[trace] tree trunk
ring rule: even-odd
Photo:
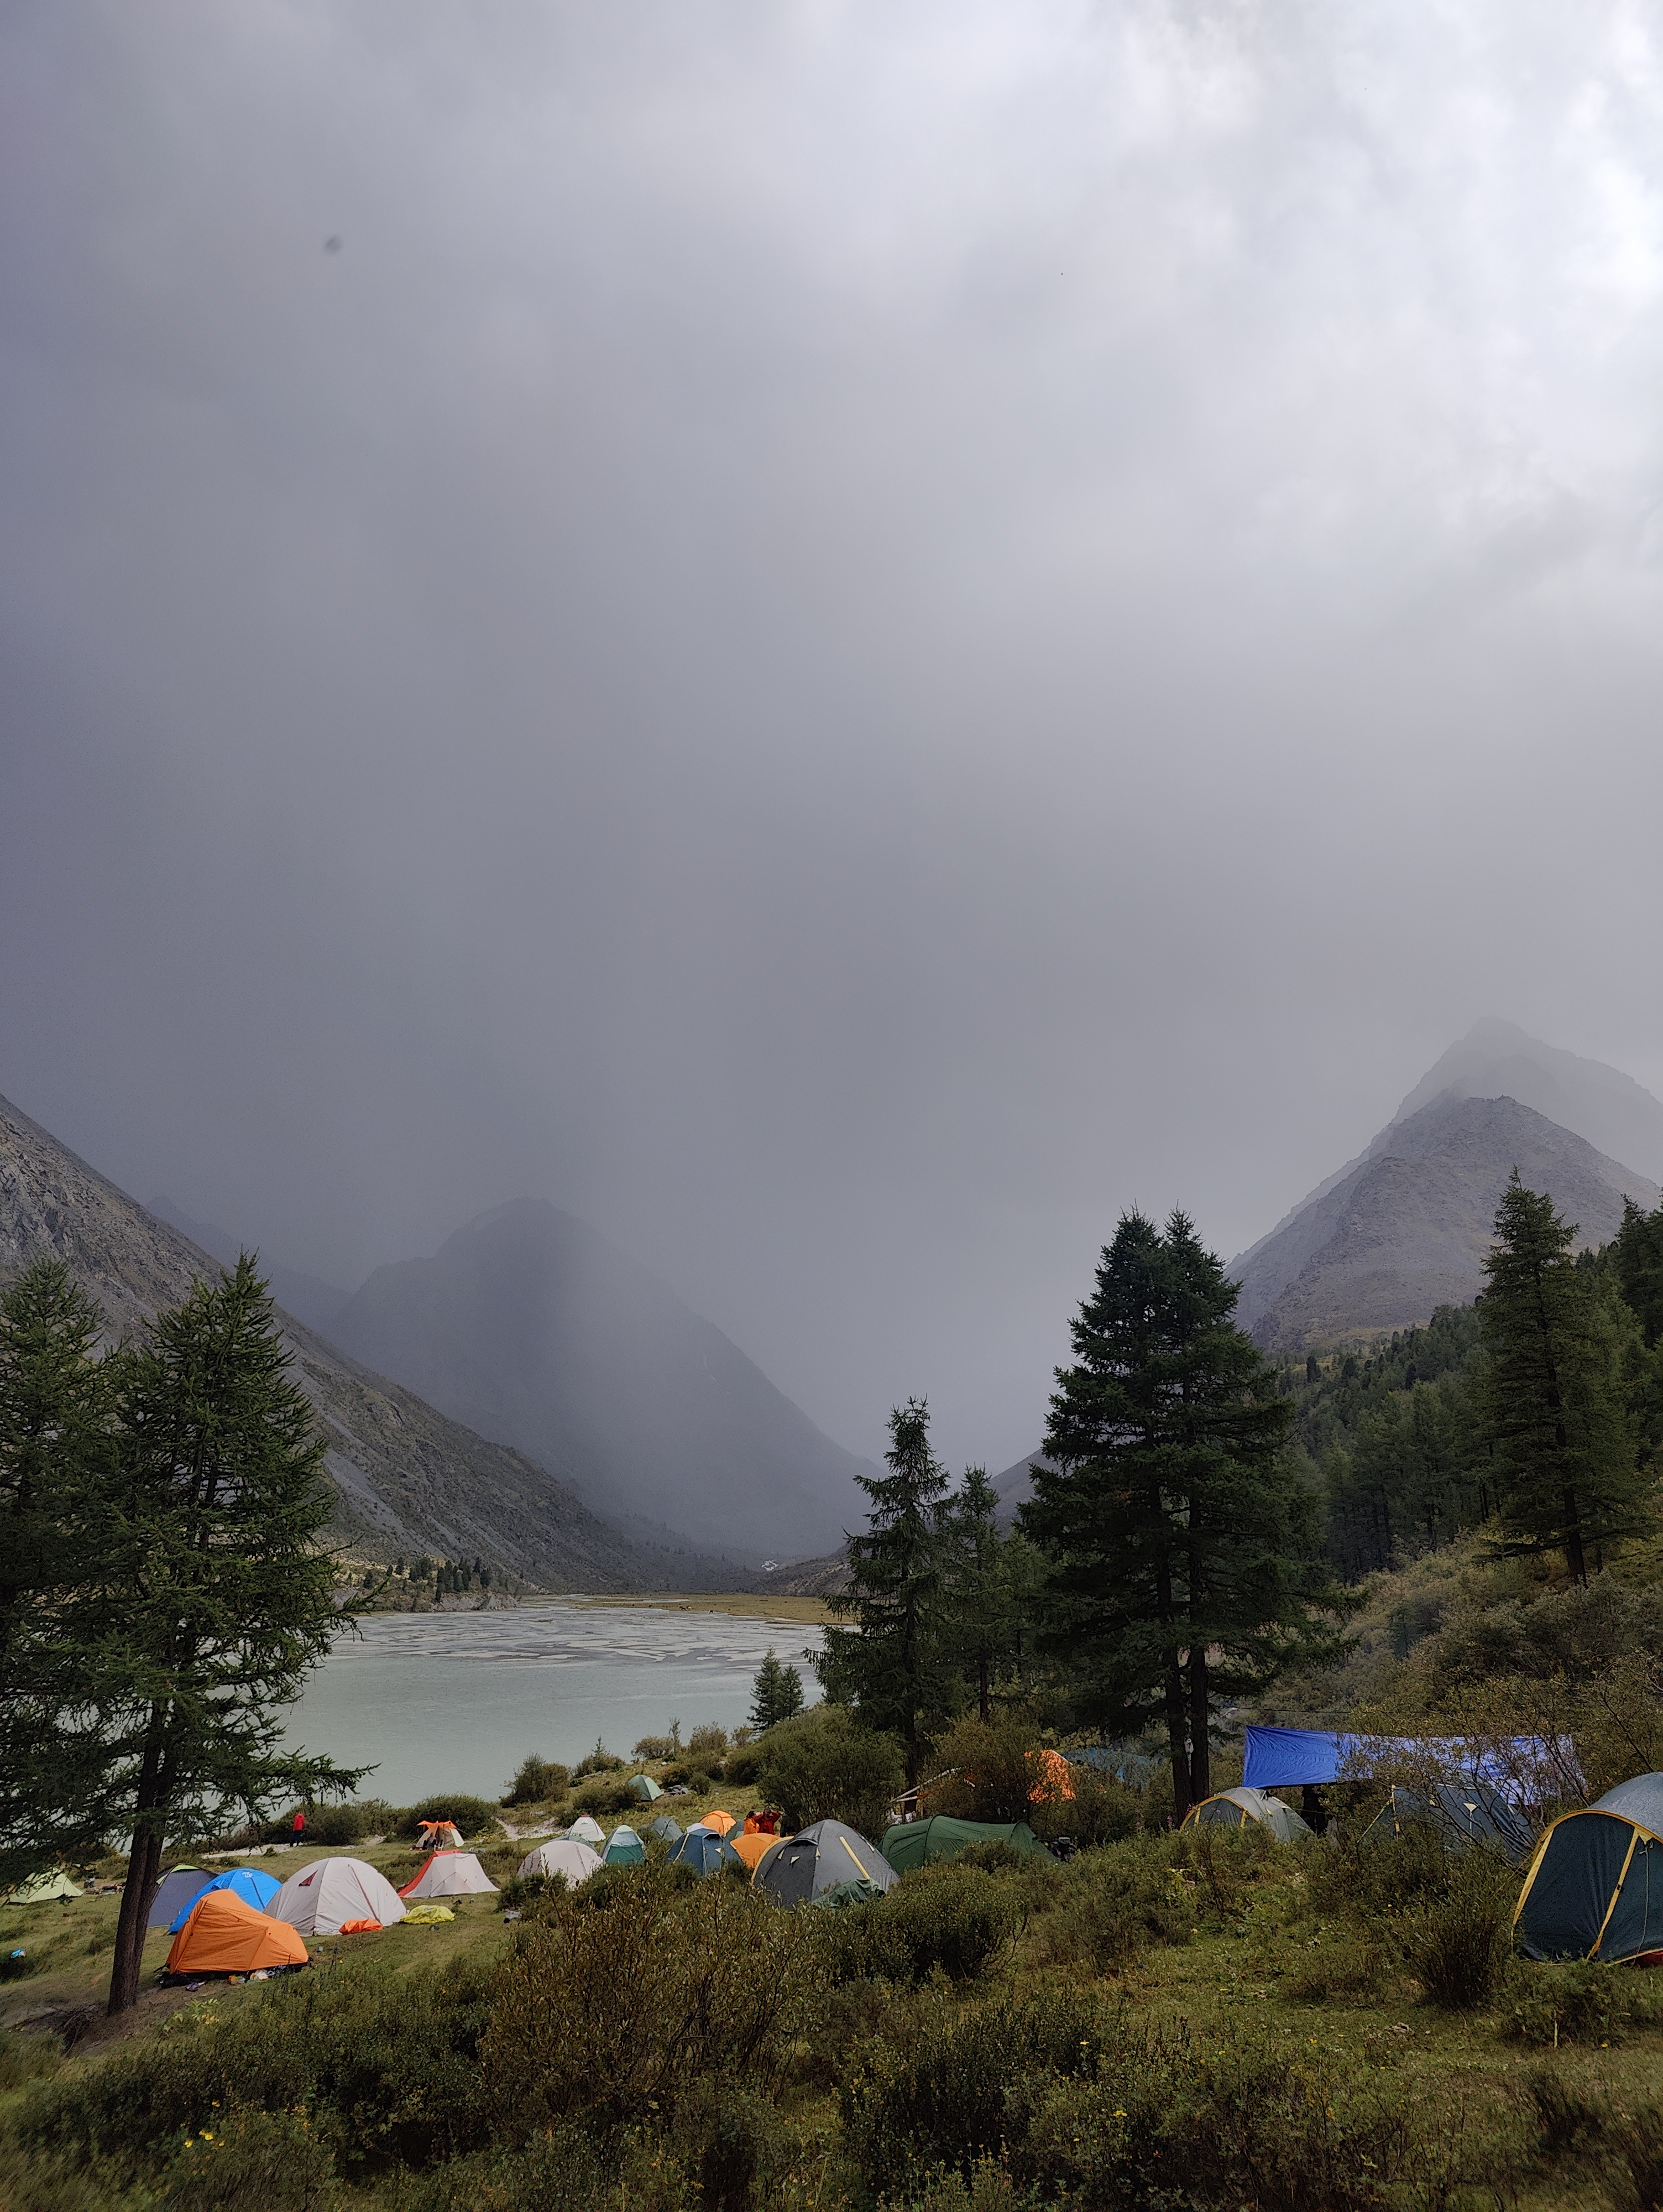
[[[1568,1565],[1579,1585],[1586,1586],[1587,1579],[1584,1548],[1581,1531],[1578,1503],[1574,1489],[1567,1485],[1563,1493],[1563,1504],[1566,1526],[1565,1546]]]
[[[159,1832],[141,1829],[135,1834],[119,1912],[107,2012],[112,2016],[130,2008],[138,1997],[149,1914],[157,1890],[162,1839]]]
[[[1210,1703],[1208,1668],[1205,1648],[1192,1649],[1189,1663],[1190,1684],[1191,1802],[1199,1804],[1211,1795],[1210,1778]]]

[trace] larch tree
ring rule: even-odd
[[[998,1527],[998,1496],[984,1468],[967,1468],[961,1488],[943,1501],[936,1514],[941,1545],[946,1632],[959,1672],[974,1696],[979,1719],[991,1725],[994,1686],[1011,1668],[1020,1640],[1017,1616],[1018,1592],[1010,1555],[1011,1546]]]
[[[1571,1577],[1586,1584],[1590,1559],[1602,1565],[1605,1543],[1647,1533],[1655,1525],[1651,1482],[1641,1468],[1624,1365],[1624,1323],[1638,1333],[1601,1271],[1577,1266],[1573,1252],[1577,1227],[1563,1220],[1551,1196],[1527,1189],[1515,1169],[1497,1210],[1494,1245],[1484,1265],[1488,1281],[1479,1308],[1489,1364],[1482,1386],[1481,1429],[1496,1468],[1499,1516],[1508,1551],[1516,1553],[1563,1553]]]
[[[1046,1561],[1038,1603],[1038,1640],[1071,1684],[1074,1717],[1111,1738],[1159,1726],[1168,1739],[1177,1818],[1211,1793],[1210,1750],[1218,1705],[1264,1686],[1279,1670],[1332,1648],[1338,1599],[1323,1560],[1314,1500],[1299,1486],[1284,1450],[1292,1413],[1272,1370],[1232,1318],[1238,1291],[1180,1212],[1162,1231],[1137,1212],[1123,1216],[1072,1328],[1074,1364],[1059,1370],[1044,1448],[1020,1522]]]
[[[801,1674],[795,1666],[781,1662],[770,1646],[753,1680],[753,1700],[750,1716],[750,1725],[759,1735],[803,1711],[804,1700]]]

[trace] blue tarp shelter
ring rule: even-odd
[[[178,1934],[201,1897],[213,1891],[227,1890],[256,1911],[265,1912],[282,1886],[273,1875],[254,1869],[237,1868],[203,1881],[168,1924],[170,1933]]]
[[[1488,1782],[1510,1794],[1517,1771],[1547,1769],[1554,1761],[1555,1747],[1539,1738],[1514,1739],[1501,1752],[1468,1756],[1472,1747],[1460,1739],[1413,1739],[1250,1725],[1246,1731],[1243,1786],[1262,1790],[1320,1785],[1363,1778],[1372,1765],[1398,1757],[1428,1757],[1456,1766],[1472,1779]]]
[[[1663,1773],[1654,1772],[1620,1784],[1590,1807],[1566,1814],[1551,1823],[1540,1841],[1526,1880],[1514,1920],[1515,1936],[1526,1954],[1537,1959],[1581,1958],[1613,1962],[1663,1952]]]

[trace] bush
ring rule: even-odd
[[[391,1833],[400,1815],[396,1808],[378,1799],[320,1805],[293,1806],[279,1818],[257,1830],[258,1841],[267,1843],[294,1841],[294,1820],[297,1811],[305,1813],[304,1842],[337,1848],[356,1844],[370,1835]]]
[[[313,2130],[305,2112],[269,2112],[256,2109],[213,2115],[215,2125],[187,2137],[159,2177],[161,2203],[177,2212],[325,2212],[335,2203],[336,2162],[328,2147]]]
[[[658,1736],[643,1736],[635,1742],[632,1755],[636,1759],[659,1763],[670,1760],[678,1754],[681,1747],[676,1736],[661,1735]]]
[[[787,1829],[793,1832],[824,1818],[838,1819],[871,1840],[879,1838],[889,1823],[890,1807],[903,1782],[903,1764],[900,1744],[889,1735],[857,1729],[843,1709],[823,1705],[771,1729],[762,1741],[763,1758],[757,1784],[766,1802],[781,1807]]]
[[[545,1803],[565,1791],[571,1778],[567,1767],[531,1753],[521,1762],[501,1802],[506,1806]]]
[[[1483,1850],[1467,1850],[1451,1859],[1446,1893],[1426,1902],[1409,1921],[1405,1959],[1434,2003],[1448,2009],[1467,2009],[1487,2003],[1497,1993],[1506,1975],[1511,1951],[1511,1924],[1518,1878],[1500,1856]]]
[[[495,1805],[470,1796],[455,1794],[433,1797],[390,1815],[395,1825],[386,1832],[401,1837],[416,1838],[422,1822],[452,1821],[466,1839],[501,1833]]]
[[[1021,1915],[1014,1887],[989,1873],[955,1862],[910,1873],[893,1891],[853,1911],[822,1917],[822,1941],[828,1977],[836,1984],[876,1979],[901,1984],[922,1984],[938,1968],[956,1984],[980,1977],[1010,1942]]]
[[[750,1787],[756,1782],[761,1773],[764,1758],[764,1738],[736,1746],[728,1754],[724,1763],[724,1779],[731,1787]]]
[[[1247,1888],[1254,1881],[1273,1850],[1279,1849],[1259,1824],[1236,1830],[1198,1823],[1177,1832],[1168,1845],[1171,1866],[1192,1876],[1197,1893],[1198,1911],[1201,1917],[1224,1921],[1238,1916]]]
[[[56,2074],[64,2062],[57,2039],[48,2034],[25,2034],[0,2028],[0,2095],[33,2081]]]
[[[1034,1806],[1029,1822],[1043,1838],[1066,1833],[1082,1848],[1123,1841],[1139,1833],[1144,1825],[1144,1801],[1139,1793],[1112,1776],[1102,1774],[1084,1765],[1071,1765],[1074,1799],[1049,1801]]]
[[[689,1755],[694,1759],[719,1759],[727,1752],[729,1738],[726,1729],[716,1723],[695,1726],[688,1740],[686,1748]]]
[[[1560,2044],[1604,2044],[1616,2041],[1636,2014],[1639,1990],[1631,1969],[1584,1960],[1561,1965],[1531,1964],[1522,1969],[1506,2014],[1506,2033],[1518,2042],[1557,2047]]]
[[[586,1813],[594,1818],[615,1817],[639,1808],[639,1801],[622,1774],[610,1771],[592,1774],[579,1784],[573,1794],[570,1806],[574,1817]]]
[[[1006,1719],[987,1728],[973,1717],[957,1723],[934,1747],[930,1764],[938,1771],[948,1771],[928,1788],[927,1810],[964,1820],[1002,1824],[1020,1820],[1029,1821],[1041,1808],[1031,1798],[1035,1784],[1034,1755],[1038,1747],[1038,1729],[1030,1723]]]
[[[1169,1862],[1168,1838],[1144,1837],[1084,1855],[1059,1872],[1038,1896],[1031,1940],[1040,1962],[1061,1966],[1084,1966],[1100,1975],[1121,1965],[1154,1942],[1179,1946],[1189,1942],[1195,1921],[1195,1899]]]
[[[597,1745],[572,1771],[572,1780],[579,1781],[593,1775],[616,1772],[623,1768],[625,1762],[620,1758],[608,1752],[602,1742],[598,1740]]]

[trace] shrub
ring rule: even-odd
[[[659,1763],[670,1760],[677,1755],[680,1747],[676,1738],[668,1735],[642,1736],[635,1742],[632,1755],[636,1759]]]
[[[1138,1834],[1144,1822],[1142,1796],[1112,1776],[1102,1774],[1084,1765],[1071,1765],[1073,1800],[1050,1800],[1034,1806],[1029,1819],[1037,1833],[1044,1838],[1066,1833],[1083,1848],[1122,1841]]]
[[[827,1971],[835,1983],[877,1978],[902,1984],[921,1984],[938,1968],[956,1983],[980,1977],[1008,1943],[1017,1924],[1020,1909],[1012,1887],[986,1872],[956,1862],[910,1873],[892,1892],[856,1911],[822,1919]]]
[[[931,1765],[938,1771],[949,1770],[928,1789],[928,1811],[962,1819],[1001,1824],[1031,1819],[1042,1809],[1031,1797],[1035,1784],[1034,1754],[1038,1747],[1038,1730],[1031,1723],[1004,1719],[988,1728],[973,1717],[957,1723],[934,1747]]]
[[[1255,1880],[1275,1846],[1259,1826],[1235,1830],[1198,1823],[1180,1830],[1169,1844],[1170,1864],[1193,1876],[1202,1915],[1223,1921],[1238,1916],[1247,1887]]]
[[[521,1762],[501,1802],[507,1806],[543,1803],[563,1793],[571,1779],[567,1767],[531,1753]]]
[[[625,1763],[622,1759],[608,1752],[598,1738],[595,1747],[572,1771],[572,1779],[578,1782],[592,1775],[616,1772],[622,1769]]]
[[[1523,1969],[1506,2013],[1506,2033],[1515,2041],[1556,2047],[1561,2043],[1600,2044],[1616,2041],[1634,2015],[1636,1986],[1631,1970],[1596,1962],[1575,1961],[1563,1965],[1532,1964]]]
[[[332,1847],[349,1846],[371,1835],[394,1832],[392,1825],[400,1816],[398,1810],[379,1799],[292,1807],[278,1819],[260,1827],[254,1834],[258,1841],[269,1843],[294,1841],[294,1820],[297,1812],[305,1813],[304,1841]]]
[[[25,2034],[0,2028],[0,2095],[32,2081],[56,2074],[63,2064],[62,2055],[58,2041],[49,2034]]]
[[[761,1773],[764,1758],[764,1739],[737,1745],[728,1754],[724,1763],[724,1778],[731,1787],[750,1787],[756,1782]]]
[[[1471,1849],[1453,1858],[1447,1893],[1427,1902],[1411,1919],[1405,1954],[1433,2002],[1449,2009],[1465,2009],[1485,2004],[1498,1992],[1507,1972],[1511,1948],[1511,1923],[1517,1877],[1505,1862],[1488,1851]]]
[[[571,1806],[574,1815],[587,1814],[595,1818],[615,1817],[638,1808],[639,1802],[626,1778],[617,1771],[595,1773],[580,1783],[572,1795]]]
[[[695,1759],[719,1759],[728,1749],[728,1734],[725,1729],[717,1724],[710,1723],[695,1727],[687,1740],[687,1754]]]
[[[215,2125],[188,2136],[159,2176],[161,2203],[177,2212],[324,2212],[335,2203],[336,2162],[326,2143],[313,2131],[305,2113],[237,2109],[213,2116]]]
[[[857,1729],[843,1709],[823,1705],[771,1729],[762,1741],[763,1758],[757,1784],[767,1802],[779,1805],[792,1832],[825,1818],[836,1818],[874,1841],[882,1835],[904,1776],[901,1745],[889,1735]]]
[[[1086,1854],[1065,1868],[1039,1893],[1031,1942],[1040,1962],[1064,1966],[1086,1966],[1097,1974],[1113,1970],[1155,1942],[1178,1946],[1189,1942],[1195,1919],[1195,1899],[1168,1859],[1168,1838],[1145,1836]]]
[[[411,1808],[401,1809],[390,1816],[396,1824],[386,1832],[401,1837],[416,1838],[422,1822],[452,1820],[466,1838],[501,1834],[497,1806],[469,1795],[453,1794],[431,1797]]]

